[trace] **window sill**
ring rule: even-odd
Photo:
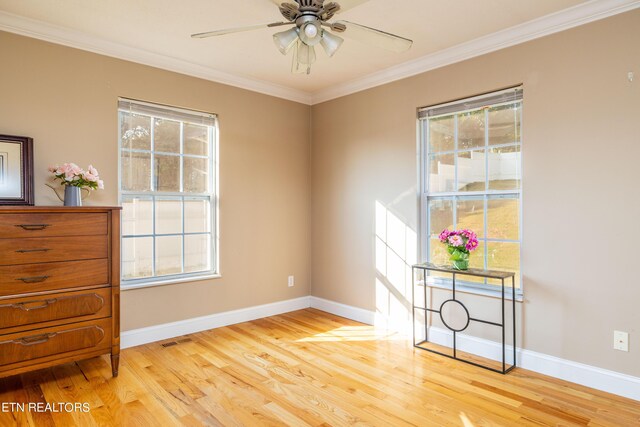
[[[501,299],[502,295],[500,288],[494,289],[490,289],[458,282],[456,284],[456,292],[483,296],[492,298]],[[452,291],[452,285],[449,283],[437,281],[439,282],[431,281],[433,282],[427,283],[427,287]],[[524,299],[522,292],[516,289],[515,301],[522,303]],[[505,287],[505,300],[511,301],[513,298],[510,288]],[[420,287],[424,284],[420,281],[415,284]]]
[[[152,280],[136,283],[126,284],[121,286],[121,291],[126,291],[144,288],[171,285],[188,282],[202,281],[202,280],[222,278],[222,275],[218,273],[209,273],[207,274],[190,276],[188,277],[174,278],[158,279]]]

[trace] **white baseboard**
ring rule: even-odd
[[[321,298],[313,296],[310,296],[310,307],[336,315],[367,324],[371,325],[375,324],[376,317],[374,312],[367,310]]]
[[[197,332],[263,318],[310,307],[310,297],[305,296],[299,298],[282,301],[204,316],[127,331],[121,333],[121,348],[127,348]]]
[[[640,378],[552,356],[521,348],[517,348],[517,366],[529,370],[618,395],[640,401]],[[380,314],[367,310],[316,297],[310,296],[311,307],[360,322],[378,326],[385,326],[403,333],[411,333],[411,325],[390,321]],[[459,334],[457,343],[460,350],[475,354],[494,360],[502,360],[501,344],[490,340]],[[433,327],[429,329],[430,341],[446,345],[449,341],[449,334],[447,330]],[[507,362],[510,366],[511,360],[509,356],[512,347],[507,347]]]

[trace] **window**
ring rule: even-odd
[[[217,200],[216,187],[217,122],[215,115],[124,99],[120,99],[118,109],[119,120],[120,178],[120,201],[123,208],[121,234],[121,274],[124,287],[133,287],[200,278],[217,274]]]
[[[521,189],[522,185],[521,162],[521,152],[522,88],[518,87],[481,96],[421,109],[419,115],[421,130],[421,222],[423,231],[422,258],[436,264],[449,264],[447,249],[438,239],[438,234],[445,228],[454,229],[469,228],[478,234],[480,245],[470,256],[470,267],[512,271],[516,272],[516,288],[521,291],[520,253],[521,249]],[[466,285],[488,289],[499,284],[499,280],[460,276]]]

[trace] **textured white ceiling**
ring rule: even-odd
[[[191,39],[189,34],[217,29],[281,21],[282,17],[272,0],[0,0],[0,10],[24,17],[76,31],[91,37],[140,49],[234,75],[311,93],[316,93],[390,67],[425,56],[480,37],[580,4],[583,0],[371,0],[339,15],[339,19],[344,19],[414,39],[414,45],[409,51],[401,54],[392,53],[345,38],[345,42],[333,58],[327,58],[322,49],[317,49],[318,59],[309,76],[291,74],[291,53],[286,57],[280,54],[272,42],[272,34],[283,29],[265,29],[205,39]]]

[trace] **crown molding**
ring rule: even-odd
[[[337,85],[329,89],[313,93],[311,104],[317,104],[412,76],[438,68],[469,59],[502,49],[605,18],[640,7],[640,0],[592,0],[582,4],[523,23],[425,56],[414,60]]]
[[[238,76],[172,57],[155,53],[102,39],[82,32],[9,13],[0,10],[0,30],[74,48],[175,72],[256,92],[301,103],[309,105],[311,101],[311,94],[307,92],[289,88],[264,81]]]
[[[317,104],[412,76],[528,41],[635,9],[640,7],[640,0],[592,0],[570,8],[436,52],[335,86],[329,89],[312,93],[294,89],[264,81],[235,75],[194,63],[109,41],[77,31],[2,11],[0,11],[0,30],[125,60],[187,75],[309,105]]]

